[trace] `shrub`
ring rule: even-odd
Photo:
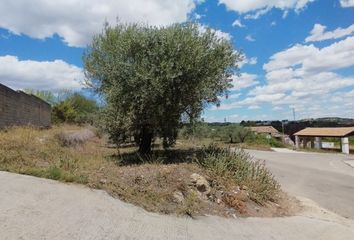
[[[62,173],[61,169],[55,166],[52,166],[48,168],[47,173],[47,178],[55,180],[60,180],[62,177]]]
[[[229,141],[231,143],[241,143],[245,142],[248,137],[251,133],[251,131],[247,128],[237,125],[230,125],[225,128],[223,132],[223,138],[225,141]]]
[[[52,112],[52,116],[53,122],[58,123],[64,123],[62,122],[71,123],[77,123],[79,124],[88,123],[92,124],[95,118],[99,108],[96,101],[89,99],[82,95],[78,93],[74,93],[66,98],[66,99],[58,103],[53,107]]]
[[[267,136],[263,134],[257,134],[251,133],[253,134],[250,134],[246,141],[246,143],[253,145],[264,145],[274,147],[284,147],[284,144],[276,139],[272,137],[271,138],[267,138]]]
[[[236,181],[238,185],[243,186],[243,185],[248,186],[249,190],[250,198],[260,204],[262,204],[268,201],[275,201],[278,192],[280,188],[280,186],[270,171],[265,166],[263,162],[252,160],[249,154],[240,149],[220,148],[214,145],[210,145],[209,147],[205,147],[201,153],[196,159],[196,163],[210,171],[213,174],[223,177],[231,177]]]
[[[185,197],[185,199],[183,203],[178,212],[180,214],[192,216],[199,211],[200,207],[201,201],[198,195],[195,191],[189,191]]]

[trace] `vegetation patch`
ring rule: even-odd
[[[83,133],[91,128],[63,125],[46,130],[41,130],[30,128],[14,128],[0,131],[0,170],[42,177],[67,182],[85,184],[90,187],[107,191],[111,195],[150,211],[168,214],[179,214],[192,216],[206,214],[224,216],[281,216],[293,213],[294,202],[281,192],[278,185],[269,171],[259,162],[255,162],[245,153],[240,150],[232,151],[215,146],[191,148],[183,145],[163,151],[161,144],[157,144],[152,154],[148,157],[142,156],[137,152],[138,148],[128,144],[119,148],[113,147],[105,137],[100,138],[96,136],[91,137],[79,144],[63,144],[59,137],[62,133],[72,132]]]

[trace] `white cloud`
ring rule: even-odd
[[[47,90],[70,89],[78,89],[83,86],[79,83],[84,80],[84,75],[81,68],[67,63],[61,60],[47,61],[19,60],[16,56],[0,56],[0,83],[8,86],[14,89],[25,89],[27,88],[39,90]]]
[[[283,110],[283,108],[279,106],[275,106],[271,109],[274,111],[279,111]]]
[[[313,45],[302,45],[298,44],[281,52],[274,54],[271,59],[263,68],[269,73],[275,70],[284,70],[291,71],[294,77],[311,73],[331,70],[335,70],[348,67],[354,65],[354,37],[348,37],[345,39],[334,43],[321,49],[318,48]]]
[[[262,108],[260,106],[256,105],[252,105],[247,108],[251,110],[256,110]]]
[[[251,87],[256,85],[260,83],[258,82],[257,77],[258,79],[257,75],[253,74],[245,73],[243,73],[239,76],[235,76],[237,75],[232,76],[232,82],[233,88],[232,86],[231,90],[240,90],[242,89]]]
[[[274,106],[287,106],[292,105],[305,116],[317,114],[324,116],[326,112],[320,109],[324,106],[329,110],[336,114],[348,114],[346,107],[341,104],[338,109],[338,103],[329,101],[335,96],[340,99],[342,103],[354,101],[346,95],[348,90],[354,86],[354,76],[342,76],[332,71],[348,67],[354,66],[354,37],[347,37],[347,38],[322,48],[318,48],[312,45],[302,45],[298,44],[290,48],[275,54],[271,57],[269,62],[262,67],[266,70],[267,85],[257,86],[250,91],[247,98],[237,104],[247,104],[256,105],[260,103],[270,103]]]
[[[232,24],[233,27],[238,27],[242,28],[245,27],[241,22],[241,20],[240,19],[236,19]]]
[[[354,24],[353,24],[346,28],[338,28],[333,31],[330,31],[326,32],[326,26],[324,26],[320,24],[315,24],[313,28],[310,33],[311,35],[306,38],[305,41],[307,42],[324,41],[322,40],[336,39],[344,37],[350,35],[354,32]]]
[[[257,57],[253,57],[251,58],[250,58],[248,63],[251,65],[253,65],[257,64]]]
[[[224,39],[230,41],[232,39],[232,35],[229,33],[227,33],[217,29],[210,28],[211,31],[215,33],[216,37],[220,39]],[[200,24],[199,25],[199,32],[202,33],[203,33],[207,31],[208,26],[207,26]]]
[[[354,7],[354,0],[340,0],[340,3],[342,7]]]
[[[274,54],[263,67],[266,72],[266,83],[262,85],[258,84],[251,86],[246,98],[221,105],[220,109],[226,110],[249,106],[262,106],[264,104],[271,104],[274,111],[278,111],[277,115],[286,118],[291,118],[291,112],[288,107],[294,107],[298,118],[333,116],[352,117],[354,113],[354,75],[343,75],[335,71],[354,66],[354,36],[336,42],[325,47],[319,48],[312,45],[305,45],[297,44],[280,52]]]
[[[315,1],[313,0],[249,0],[245,1],[237,0],[219,0],[219,3],[222,4],[226,5],[227,9],[241,13],[241,14],[250,12],[255,11],[264,11],[259,14],[260,15],[264,14],[265,9],[269,10],[273,8],[276,8],[281,10],[285,10],[293,9],[298,12],[308,5],[309,3]]]
[[[137,22],[148,23],[152,25],[165,25],[176,22],[183,22],[187,20],[189,15],[195,8],[198,3],[203,2],[200,0],[133,0],[128,1],[124,0],[63,0],[59,1],[45,0],[18,0],[14,1],[0,0],[0,27],[10,30],[13,34],[25,34],[33,38],[44,39],[57,34],[62,37],[64,42],[71,46],[76,46],[83,47],[90,42],[93,35],[99,33],[102,28],[105,20],[114,25],[118,17],[121,22]]]
[[[257,10],[255,13],[251,14],[244,15],[246,16],[243,18],[248,19],[253,19],[253,20],[257,19],[265,14],[271,10],[272,9],[268,7],[260,10]]]
[[[228,97],[228,99],[238,99],[241,95],[241,93],[236,93],[234,94],[230,94]]]
[[[255,40],[251,35],[247,35],[245,38],[247,41],[254,42]]]
[[[194,16],[195,19],[198,20],[202,18],[203,17],[205,16],[197,13],[195,13]]]
[[[243,66],[248,64],[249,65],[253,65],[257,64],[257,57],[253,57],[249,58],[245,55],[243,55],[243,59],[242,61],[238,63],[239,68],[242,68]]]
[[[272,21],[270,25],[272,26],[276,26],[276,21]]]
[[[287,10],[283,12],[282,18],[284,19],[288,16],[289,12],[288,10]]]

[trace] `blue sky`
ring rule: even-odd
[[[233,76],[234,87],[230,90],[230,98],[222,100],[220,108],[212,107],[206,109],[203,115],[206,121],[228,121],[255,120],[292,119],[292,107],[296,112],[296,118],[327,117],[333,116],[354,117],[354,0],[193,0],[88,0],[84,1],[74,0],[57,1],[43,0],[20,0],[14,1],[0,0],[0,82],[16,89],[32,88],[49,90],[68,89],[80,90],[84,79],[81,56],[92,36],[101,30],[104,20],[115,24],[117,17],[124,22],[146,22],[153,25],[166,25],[177,22],[197,21],[201,27],[207,26],[212,28],[222,37],[229,39],[236,49],[243,51],[245,58],[240,65],[241,77]]]

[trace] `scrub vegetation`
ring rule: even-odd
[[[30,175],[62,181],[83,184],[93,188],[105,190],[113,196],[142,207],[150,211],[171,214],[184,214],[191,215],[210,214],[224,216],[279,216],[291,214],[295,203],[284,194],[270,172],[266,169],[263,163],[252,160],[250,156],[241,150],[235,150],[215,145],[205,146],[199,141],[193,148],[185,139],[178,140],[176,146],[167,150],[163,149],[162,140],[156,140],[154,149],[149,157],[143,157],[138,151],[138,147],[133,143],[127,143],[120,146],[110,143],[107,136],[98,134],[96,129],[92,127],[81,127],[73,125],[59,125],[49,129],[19,128],[11,128],[0,131],[0,170]],[[201,188],[193,179],[194,174],[205,180]]]

